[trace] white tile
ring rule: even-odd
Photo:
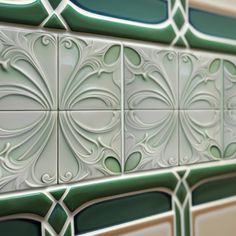
[[[223,158],[225,159],[229,159],[236,158],[236,110],[225,110],[224,113],[224,149]]]
[[[121,163],[121,136],[120,111],[65,111],[59,113],[60,126],[59,141],[59,179],[60,183],[71,182],[85,179],[89,179],[115,175],[120,174],[122,170]]]
[[[180,165],[198,163],[210,161],[218,160],[222,157],[223,135],[223,131],[221,115],[221,111],[211,110],[183,110],[179,112],[179,131],[180,161]]]
[[[178,54],[173,51],[168,50],[157,47],[151,47],[139,46],[131,44],[125,44],[124,49],[124,60],[125,66],[124,70],[125,78],[125,109],[178,109]]]
[[[100,40],[95,38],[68,36],[61,36],[59,40],[59,89],[60,93],[59,97],[61,110],[94,109],[102,109],[106,110],[119,109],[120,107],[121,79],[121,47],[119,43],[107,40]]]
[[[196,53],[192,54],[186,53],[180,53],[179,58],[179,109],[189,110],[208,109],[206,110],[216,109],[220,109],[223,105],[223,83],[222,72],[223,74],[222,60],[218,58],[208,54],[204,53]]]
[[[22,189],[46,186],[57,182],[57,142],[56,138],[57,134],[56,127],[56,112],[32,111],[9,111],[11,112],[2,111],[0,114],[0,192],[12,191]]]
[[[125,159],[124,170],[127,172],[133,172],[137,171],[146,170],[157,169],[167,167],[174,166],[178,164],[178,116],[177,111],[171,110],[146,110],[144,111],[137,110],[133,111],[126,111],[125,116]]]
[[[56,109],[57,105],[56,103],[57,83],[57,76],[56,72],[57,60],[56,54],[57,48],[57,44],[55,35],[45,33],[41,33],[33,31],[11,30],[0,30],[0,110],[49,110]]]
[[[235,94],[236,88],[236,60],[231,58],[228,58],[223,61],[224,68],[223,72],[224,86],[224,108],[227,109],[236,109],[236,92]]]

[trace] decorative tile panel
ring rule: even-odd
[[[59,106],[61,110],[94,109],[120,109],[121,85],[121,44],[107,40],[99,40],[95,38],[67,36],[62,36],[59,40],[59,54],[60,58],[59,65],[59,88],[60,93],[59,96],[60,104]]]
[[[137,110],[131,111],[125,111],[125,155],[124,172],[130,172],[144,170],[156,169],[178,165],[178,115],[176,111],[172,110],[147,110],[143,111]]]
[[[223,105],[222,106],[223,96],[223,89],[222,66],[222,61],[218,58],[213,56],[209,56],[209,54],[203,54],[195,53],[191,54],[187,53],[180,53],[179,66],[179,108],[182,109],[196,110],[203,109],[211,110],[212,109],[220,109]]]
[[[221,113],[216,110],[183,110],[179,112],[179,125],[180,123],[179,132],[179,146],[180,150],[179,154],[180,160],[180,165],[190,164],[209,161],[217,160],[221,160],[221,151],[223,144],[223,129]]]
[[[57,136],[56,125],[56,112],[30,111],[27,112],[23,111],[1,111],[0,114],[0,192],[12,191],[15,190],[39,187],[55,184],[57,180],[57,144],[56,140]]]
[[[125,109],[178,109],[178,54],[173,51],[156,47],[147,47],[128,44],[124,44],[124,56],[125,66],[124,70],[125,78]]]
[[[56,109],[57,105],[56,101],[57,91],[57,72],[56,74],[57,66],[57,54],[56,56],[57,47],[56,36],[52,34],[31,31],[9,30],[4,28],[0,30],[0,110],[49,110]]]
[[[122,170],[121,151],[121,126],[120,121],[121,117],[120,112],[116,111],[64,111],[59,114],[60,127],[59,140],[59,180],[61,183],[65,183],[69,181],[77,181],[81,180],[115,175],[120,174]]]

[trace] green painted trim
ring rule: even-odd
[[[52,212],[48,220],[49,224],[53,227],[56,233],[59,234],[61,231],[67,219],[67,215],[63,208],[62,208],[60,204],[57,203]]]
[[[43,217],[47,214],[52,204],[52,201],[46,196],[42,193],[36,193],[32,194],[29,194],[21,196],[16,196],[0,200],[0,217],[13,215],[16,214],[26,213],[33,214]]]
[[[75,216],[74,220],[75,230],[75,234],[81,234],[108,227],[123,223],[126,223],[131,221],[158,214],[168,212],[172,210],[172,200],[170,195],[162,192],[147,192],[144,193],[113,199],[100,202],[101,203],[96,203],[84,209]]]
[[[146,190],[160,187],[168,189],[173,192],[175,188],[178,181],[176,177],[173,173],[169,172],[170,173],[155,174],[147,176],[139,176],[131,178],[121,179],[117,179],[112,181],[104,182],[83,186],[73,187],[63,201],[71,212],[75,211],[77,208],[90,201],[106,197],[116,196],[117,195],[135,192],[135,191]]]
[[[0,221],[0,234],[3,236],[27,236],[25,235],[34,236],[40,236],[42,235],[41,228],[41,224],[40,222],[28,219],[7,219],[9,220]]]
[[[37,26],[41,24],[44,19],[48,16],[48,14],[41,0],[37,0],[37,1],[30,4],[20,5],[16,5],[0,3],[0,21],[4,22],[20,24],[25,24]]]
[[[87,11],[95,13],[101,15],[133,21],[152,24],[163,22],[168,19],[168,2],[163,0],[137,0],[133,1],[121,0],[101,0],[97,1],[91,0],[71,0],[75,5]]]
[[[191,170],[187,178],[186,179],[189,186],[192,187],[197,183],[205,179],[213,177],[217,177],[228,174],[235,173],[236,168],[236,164],[226,164],[224,165],[220,165],[209,167],[209,166],[201,168],[191,169]]]
[[[236,45],[232,45],[221,42],[214,41],[206,39],[201,38],[194,34],[192,30],[189,28],[186,33],[185,36],[188,42],[190,47],[196,48],[213,51],[215,52],[216,51],[224,53],[235,54],[236,52]]]
[[[51,5],[53,9],[56,9],[61,2],[63,0],[48,0]]]
[[[53,14],[50,18],[44,25],[44,27],[49,28],[65,29],[64,25],[62,23],[59,18],[58,18],[56,14]]]
[[[229,197],[236,196],[236,177],[230,177],[232,178],[217,179],[219,180],[210,181],[203,184],[196,188],[192,193],[192,203],[193,205],[197,205],[217,200],[223,199]]]
[[[178,8],[174,16],[173,17],[173,21],[174,19],[175,23],[179,30],[181,29],[185,22],[184,16],[183,15],[180,9]]]
[[[180,211],[176,204],[174,205],[175,213],[175,219],[176,225],[175,223],[176,227],[176,236],[182,236],[181,221],[181,216]]]
[[[55,198],[55,200],[59,201],[63,195],[65,193],[66,189],[58,189],[60,190],[56,190],[49,193]]]
[[[199,31],[204,33],[205,34],[213,36],[232,39],[236,39],[236,26],[235,28],[236,22],[236,18],[222,15],[205,11],[192,8],[190,8],[189,11],[189,21],[192,26]]]
[[[171,25],[166,26],[166,27],[161,29],[147,28],[133,25],[129,25],[123,24],[116,22],[104,21],[106,20],[92,18],[81,14],[74,9],[70,6],[67,6],[61,14],[71,29],[71,30],[75,31],[91,33],[121,37],[137,39],[144,40],[153,41],[157,41],[165,43],[171,43],[175,37],[175,33]]]
[[[190,211],[190,205],[189,201],[186,205],[186,207],[184,209],[184,220],[183,225],[184,223],[185,236],[191,236],[191,230],[190,223],[191,221],[190,216],[191,218]]]

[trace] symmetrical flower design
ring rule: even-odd
[[[8,191],[42,186],[58,182],[63,183],[110,176],[131,172],[225,159],[236,158],[235,131],[235,119],[234,115],[236,100],[234,89],[236,81],[236,66],[233,58],[202,53],[192,53],[162,48],[161,46],[143,45],[88,36],[58,35],[36,32],[2,29],[0,34],[0,191]]]
[[[56,113],[49,110],[56,109],[57,86],[56,69],[56,56],[57,44],[55,35],[44,33],[25,31],[3,29],[0,32],[0,128],[0,191],[11,191],[17,189],[22,189],[32,187],[39,187],[56,183],[57,179],[57,156],[56,133]]]

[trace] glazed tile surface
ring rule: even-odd
[[[95,109],[102,109],[107,110],[120,109],[121,89],[121,46],[119,42],[114,42],[107,40],[99,40],[95,38],[65,36],[59,38],[59,88],[60,93],[59,98],[60,104],[59,106],[61,110]]]
[[[0,157],[0,186],[1,192],[11,191],[30,188],[41,187],[57,183],[57,135],[56,114],[55,112],[41,111],[0,111]]]
[[[57,49],[57,41],[56,36],[52,34],[29,31],[11,30],[1,29],[0,34],[0,110],[55,110],[57,106],[57,72],[56,74],[57,66],[57,57],[56,53]]]
[[[156,169],[174,166],[178,165],[178,115],[177,111],[171,110],[134,110],[130,111],[126,111],[125,116],[125,161],[124,168],[125,172]]]
[[[60,130],[59,137],[59,181],[62,183],[72,181],[77,181],[85,179],[97,178],[102,177],[120,174],[122,170],[121,149],[121,133],[120,112],[116,111],[65,111],[59,113]]]
[[[134,1],[116,0],[0,0],[0,196],[0,236],[55,236],[96,235],[111,236],[115,235],[138,236],[164,235],[173,236],[235,236],[236,194],[236,58],[236,40],[235,21],[236,5],[233,1],[207,0],[138,0]]]

